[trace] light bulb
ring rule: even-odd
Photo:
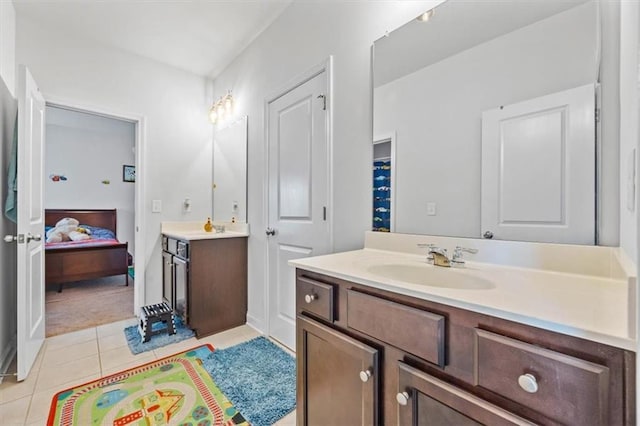
[[[233,105],[233,99],[231,95],[230,94],[226,96],[225,104],[224,102],[225,109],[227,113],[231,113]]]
[[[209,115],[210,121],[214,124],[216,123],[218,118],[217,107],[214,105],[210,110]]]

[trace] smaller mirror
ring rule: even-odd
[[[226,221],[247,222],[247,127],[248,123],[247,115],[215,131],[213,150],[213,220],[218,221]]]

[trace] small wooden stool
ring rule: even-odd
[[[165,301],[165,303],[143,306],[141,310],[140,320],[138,330],[144,343],[148,342],[152,336],[166,332],[170,335],[176,334],[175,316],[170,306]],[[154,331],[153,328],[153,324],[163,322],[166,326]]]

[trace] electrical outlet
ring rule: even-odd
[[[435,202],[428,202],[427,205],[427,215],[431,216],[435,216],[437,211],[437,207]]]
[[[152,200],[152,213],[160,213],[162,210],[162,204],[161,200]]]
[[[184,212],[191,212],[191,202],[190,198],[185,198],[183,204],[183,208]]]

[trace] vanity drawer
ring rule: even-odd
[[[606,421],[609,383],[609,371],[607,367],[476,328],[475,333],[475,384],[537,411],[555,422],[565,424],[588,425],[605,425]]]
[[[348,289],[347,294],[347,323],[348,327],[359,331],[437,365],[441,367],[445,366],[445,317],[443,316]]]
[[[296,301],[297,305],[301,310],[312,313],[331,322],[334,322],[334,288],[332,285],[323,283],[303,277],[299,277],[296,282],[297,287],[296,292]]]

